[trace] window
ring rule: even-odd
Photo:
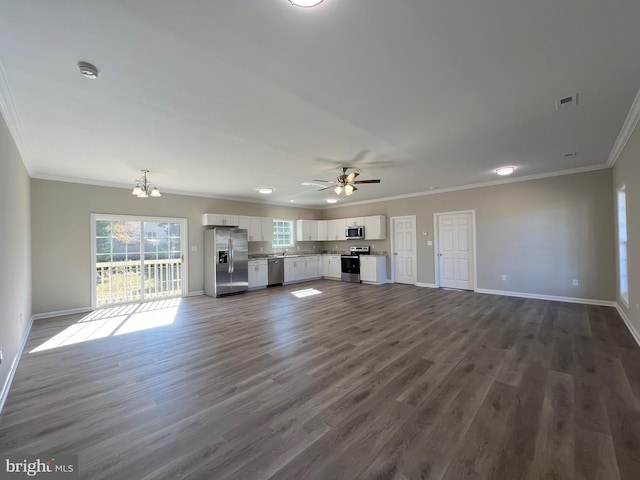
[[[617,189],[617,213],[618,239],[618,263],[619,287],[620,297],[628,307],[629,302],[628,283],[627,246],[627,226],[626,203],[626,186],[623,185]]]
[[[289,247],[293,246],[293,220],[285,220],[273,219],[273,236],[272,247]]]

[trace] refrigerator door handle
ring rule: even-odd
[[[228,273],[232,274],[234,270],[234,262],[233,243],[231,237],[229,240],[229,257],[230,255]]]

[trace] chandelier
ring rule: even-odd
[[[144,169],[140,171],[144,174],[142,175],[142,179],[136,180],[136,184],[131,194],[139,198],[158,197],[162,196],[159,190],[154,184],[147,181],[147,173],[149,173],[149,170]]]

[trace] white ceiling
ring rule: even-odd
[[[515,165],[517,178],[605,164],[640,85],[640,2],[636,0],[393,0],[327,0],[315,9],[295,8],[286,0],[55,0],[0,0],[0,106],[32,177],[132,187],[142,168],[151,169],[150,178],[162,191],[259,200],[288,204],[321,206],[331,190],[317,193],[317,187],[300,185],[307,180],[336,178],[339,166],[356,166],[362,179],[381,178],[380,185],[363,185],[346,203],[497,180],[493,170],[502,165]],[[102,72],[96,81],[83,78],[75,65],[80,59],[94,63]],[[575,108],[557,111],[554,100],[578,92],[580,102]],[[267,198],[255,192],[258,186],[271,186],[277,191]],[[575,158],[562,158],[568,152],[577,152]]]

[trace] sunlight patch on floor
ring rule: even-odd
[[[291,293],[298,298],[302,298],[314,295],[321,294],[322,292],[316,289],[312,288],[308,288],[308,289],[293,291]]]
[[[124,305],[98,309],[88,314],[78,321],[31,351],[33,353],[112,336],[121,335],[169,325],[174,322],[181,301],[180,297],[157,301]]]

